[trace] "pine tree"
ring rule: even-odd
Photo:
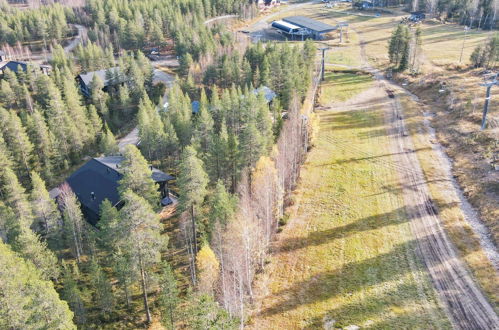
[[[20,184],[14,172],[9,168],[5,168],[3,171],[3,179],[4,185],[2,190],[3,194],[3,198],[8,206],[12,208],[16,216],[16,225],[12,228],[13,232],[19,232],[20,228],[30,228],[33,222],[33,215],[31,206],[26,195],[25,189]]]
[[[82,294],[75,279],[75,275],[71,268],[68,264],[63,264],[63,280],[62,278],[63,286],[62,295],[63,299],[67,302],[74,314],[74,321],[79,325],[85,324],[86,320],[86,310],[83,303]]]
[[[208,155],[207,160],[207,169],[209,173],[210,177],[212,181],[216,181],[222,179],[228,182],[228,172],[229,168],[228,155],[228,141],[227,128],[223,122],[220,132],[218,134],[213,132],[211,137],[212,142],[209,147]]]
[[[63,80],[63,89],[64,101],[69,112],[71,119],[76,123],[78,123],[78,139],[81,141],[82,145],[88,144],[92,138],[89,129],[89,125],[86,108],[82,105],[82,101],[74,80],[71,73],[67,72]],[[84,146],[79,146],[80,149]]]
[[[229,168],[228,173],[231,183],[231,191],[235,193],[236,185],[238,181],[241,170],[242,161],[240,156],[239,147],[238,137],[234,134],[228,134],[228,160]]]
[[[144,198],[139,196],[130,190],[127,190],[122,193],[122,197],[125,203],[124,207],[120,210],[120,215],[121,219],[120,226],[122,226],[123,230],[120,236],[120,244],[129,256],[133,267],[138,270],[140,274],[140,281],[146,317],[148,324],[151,320],[148,299],[148,273],[152,267],[160,261],[161,257],[160,252],[166,249],[168,238],[166,235],[161,235],[161,224],[158,216]]]
[[[83,251],[83,241],[84,221],[80,206],[76,196],[71,189],[68,184],[64,184],[61,188],[61,202],[63,213],[65,239],[77,261],[80,262]]]
[[[53,252],[49,250],[45,242],[41,241],[38,235],[33,232],[30,228],[25,227],[21,227],[19,232],[11,242],[12,249],[25,259],[31,261],[39,271],[42,279],[57,279],[59,275],[59,269],[57,263],[57,258]]]
[[[251,167],[254,166],[262,153],[264,148],[264,144],[262,143],[262,139],[261,132],[257,128],[253,120],[251,120],[243,129],[241,133],[240,146],[241,153],[242,157],[242,162],[243,166]]]
[[[29,135],[31,140],[36,147],[34,151],[37,155],[39,162],[39,168],[45,179],[52,178],[54,165],[53,164],[56,160],[58,156],[54,144],[54,138],[49,129],[42,115],[38,110],[34,110],[32,114],[27,118],[28,126],[27,126]]]
[[[194,130],[194,138],[200,146],[200,153],[202,156],[208,154],[208,149],[212,141],[211,140],[214,123],[208,108],[209,106],[205,91],[202,88],[201,94],[199,111],[195,117]]]
[[[12,251],[0,239],[0,284],[0,324],[0,329],[77,329],[72,322],[73,316],[66,302],[60,300],[59,296],[55,290],[51,281],[42,279],[38,270],[28,261],[26,261],[19,257]]]
[[[0,134],[0,183],[3,187],[3,180],[4,170],[7,168],[12,168],[13,166],[12,156],[9,151],[2,136],[2,134]]]
[[[166,144],[166,138],[163,123],[155,107],[146,94],[145,93],[139,104],[138,123],[139,121],[139,133],[141,140],[141,146],[145,149],[149,159],[157,159],[164,154],[164,148]]]
[[[161,267],[162,271],[160,279],[160,294],[158,300],[161,312],[161,321],[162,325],[171,330],[175,329],[175,323],[179,317],[177,317],[178,311],[178,306],[180,302],[178,285],[173,271],[170,265],[166,262],[167,261],[163,262]]]
[[[17,114],[12,109],[8,114],[5,109],[0,108],[1,118],[5,118],[7,121],[3,123],[4,127],[4,131],[3,132],[5,140],[15,160],[15,164],[18,164],[17,170],[20,175],[28,177],[33,164],[33,146],[21,121]]]
[[[54,238],[56,234],[60,232],[61,218],[56,203],[49,195],[44,182],[36,172],[32,172],[31,176],[32,188],[30,196],[30,200],[33,206],[34,204],[33,211],[35,220],[43,230],[42,231],[47,238]]]
[[[92,103],[107,121],[109,117],[107,105],[107,100],[108,96],[103,90],[104,86],[104,82],[102,80],[98,75],[94,75],[90,84],[90,89],[91,101]]]
[[[100,245],[103,250],[111,253],[116,250],[116,243],[119,239],[118,235],[119,229],[119,215],[118,211],[111,203],[107,198],[101,203],[100,210],[100,217],[97,226],[99,229],[99,239]]]
[[[189,146],[184,149],[179,166],[179,175],[177,179],[177,184],[181,193],[179,200],[179,209],[190,213],[193,229],[194,253],[198,253],[197,252],[196,208],[202,204],[207,193],[208,176],[204,170],[202,161],[197,157],[197,153],[193,147]]]
[[[127,145],[125,149],[124,158],[123,162],[120,165],[123,176],[119,183],[119,191],[122,195],[125,191],[130,190],[147,200],[149,204],[155,208],[159,205],[159,194],[156,186],[151,176],[152,172],[146,161],[138,149],[132,145]]]
[[[91,136],[89,142],[91,143],[95,143],[100,135],[102,134],[102,128],[103,126],[102,121],[97,112],[97,111],[96,107],[92,104],[90,104],[87,109],[87,114],[89,125],[89,132]]]
[[[118,246],[112,256],[112,267],[125,296],[125,300],[127,309],[130,309],[131,298],[130,287],[134,280],[137,272],[132,263],[130,254],[126,253]]]
[[[229,193],[226,189],[224,183],[220,180],[218,180],[214,191],[210,199],[210,211],[209,216],[210,228],[210,232],[212,232],[214,227],[217,223],[223,227],[231,220],[235,213],[235,209],[237,204],[236,198]]]
[[[405,71],[408,67],[409,63],[410,49],[410,39],[409,30],[406,26],[403,30],[401,44],[401,50],[402,54],[398,68],[399,71]]]
[[[93,288],[94,296],[94,305],[99,309],[102,314],[107,315],[113,311],[114,307],[114,299],[112,290],[112,286],[103,270],[93,257],[90,264],[90,274],[91,284]]]

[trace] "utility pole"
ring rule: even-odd
[[[322,51],[322,59],[321,76],[321,80],[324,81],[325,79],[325,51],[331,49],[328,47],[318,49]]]
[[[462,58],[464,50],[465,43],[468,30],[471,29],[467,26],[465,26],[464,29],[464,34],[462,47],[460,56],[459,63],[463,62],[462,61]]]
[[[486,87],[486,94],[483,112],[482,122],[481,126],[481,130],[484,130],[486,126],[486,117],[487,115],[490,102],[491,95],[491,90],[492,86],[497,85],[499,85],[499,83],[497,80],[498,73],[497,75],[496,73],[492,81],[485,83],[479,85],[482,86]]]

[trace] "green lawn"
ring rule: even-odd
[[[250,326],[255,329],[320,329],[326,320],[336,320],[335,327],[343,327],[353,324],[363,327],[382,329],[414,329],[451,328],[436,300],[433,289],[423,267],[415,255],[414,243],[399,190],[399,180],[390,164],[391,158],[384,126],[383,114],[378,105],[372,102],[369,108],[357,110],[340,109],[319,113],[321,123],[316,145],[303,168],[289,222],[280,235],[270,264],[258,283],[258,309],[251,318]],[[347,91],[327,90],[320,98],[324,104],[358,93],[370,85],[369,77],[348,74],[342,75],[328,75],[330,87],[341,82],[349,86]]]
[[[371,76],[361,73],[333,71],[335,72],[326,72],[325,75],[326,80],[322,85],[319,99],[319,103],[324,104],[335,102],[343,102],[358,94],[362,90],[366,89],[372,85],[373,81]]]

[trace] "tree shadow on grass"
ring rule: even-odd
[[[274,253],[285,253],[299,249],[314,246],[318,246],[323,244],[330,243],[337,239],[342,239],[359,233],[377,229],[388,226],[400,224],[411,220],[419,216],[421,206],[415,206],[410,209],[406,207],[401,207],[385,213],[363,217],[351,223],[325,230],[312,232],[307,236],[299,239],[295,238],[286,239],[281,241],[280,247]],[[441,207],[446,207],[452,205],[442,205]]]
[[[395,245],[390,251],[365,260],[352,262],[334,270],[317,274],[303,281],[298,282],[285,289],[273,294],[278,302],[262,311],[260,315],[266,317],[291,311],[301,306],[323,302],[335,297],[349,295],[371,287],[377,286],[389,281],[398,280],[412,271],[408,258],[416,258],[417,262],[421,263],[421,251],[417,245],[428,246],[434,237],[429,236]],[[414,295],[399,298],[400,304]],[[326,235],[326,239],[322,239],[323,243],[330,240],[330,236]],[[431,266],[436,267],[437,260]],[[481,249],[478,245],[475,249]],[[467,251],[471,253],[475,251]]]
[[[429,287],[423,287],[422,293],[416,282],[411,283],[402,283],[389,290],[375,295],[371,294],[359,301],[345,304],[332,309],[322,315],[314,317],[307,322],[305,329],[317,329],[322,327],[325,318],[335,320],[335,327],[344,327],[350,325],[359,325],[370,324],[368,327],[388,329],[403,329],[416,324],[418,327],[428,329],[437,328],[439,325],[431,319],[430,315],[435,315],[438,323],[443,316],[443,311],[435,307],[429,307],[424,318],[419,314],[405,312],[402,314],[394,315],[391,313],[393,309],[399,309],[402,305],[406,305],[412,303],[424,303],[433,298],[428,296],[426,291]],[[380,314],[384,314],[383,321],[374,322],[369,319],[380,319]]]
[[[290,287],[272,295],[278,298],[277,303],[259,313],[263,316],[270,316],[287,312],[295,309],[299,306],[322,302],[341,295],[348,295],[379,284],[399,278],[411,270],[407,258],[407,252],[415,249],[415,241],[408,241],[408,242],[397,245],[389,252],[379,255],[375,257],[347,264],[340,268],[329,272],[320,273],[306,280],[294,284]]]

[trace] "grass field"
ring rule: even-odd
[[[326,81],[322,83],[319,99],[319,103],[326,104],[333,102],[343,102],[358,94],[360,90],[367,89],[372,83],[372,78],[369,76],[361,73],[353,72],[340,72],[342,71],[332,72],[330,71],[325,73]]]
[[[281,233],[268,269],[258,280],[259,302],[249,324],[253,329],[318,329],[334,320],[336,328],[354,324],[362,327],[399,329],[406,328],[450,328],[449,323],[438,305],[431,285],[414,253],[414,244],[401,196],[395,191],[386,189],[387,185],[397,184],[398,180],[392,170],[370,159],[390,159],[382,112],[376,104],[367,109],[353,110],[336,110],[320,113],[320,128],[315,147],[311,152],[303,169],[299,186],[295,194],[295,203],[290,212],[291,220]],[[327,76],[328,82],[322,95],[321,102],[340,100],[355,93],[348,92],[337,94],[336,87],[339,82],[353,77],[336,74]],[[367,75],[361,79],[356,76],[350,87],[358,93],[369,87]]]

